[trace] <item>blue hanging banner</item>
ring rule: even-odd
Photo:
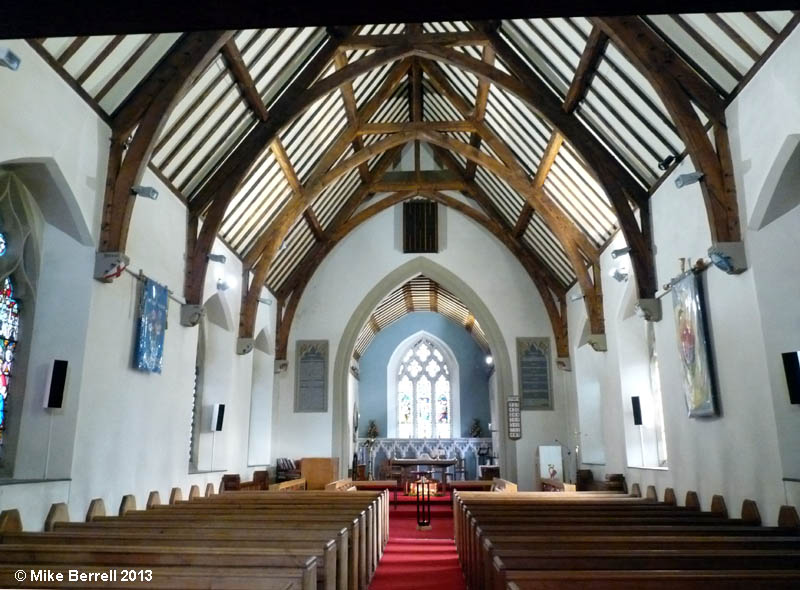
[[[134,369],[161,374],[165,331],[167,327],[168,297],[168,292],[167,288],[149,279],[145,279],[141,295],[139,319],[134,360]]]

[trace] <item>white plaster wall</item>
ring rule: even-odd
[[[70,477],[71,481],[0,485],[0,509],[20,508],[26,529],[40,529],[52,501],[68,501],[71,517],[82,519],[91,498],[102,497],[109,512],[115,513],[123,494],[134,493],[142,506],[150,490],[158,490],[165,499],[173,486],[180,486],[186,495],[191,484],[219,483],[222,473],[190,473],[188,462],[189,424],[198,329],[181,327],[177,302],[169,302],[169,327],[166,333],[163,374],[146,374],[131,369],[138,281],[127,273],[108,285],[92,280],[93,253],[71,259],[57,248],[65,242],[59,234],[49,229],[44,238],[45,262],[57,270],[40,278],[40,288],[61,296],[62,306],[37,309],[35,332],[30,344],[45,356],[62,356],[61,339],[52,346],[39,343],[47,330],[67,330],[82,317],[89,321],[84,333],[76,329],[71,344],[77,351],[71,357],[71,377],[80,391],[68,391],[68,400],[80,398],[79,406],[53,419],[53,436],[60,444],[51,450],[47,471],[40,460],[20,463],[26,477]],[[0,70],[0,162],[52,157],[74,195],[95,243],[99,234],[107,160],[109,128],[23,41],[4,42],[23,59],[20,71]],[[217,370],[206,375],[204,405],[218,399],[227,404],[224,429],[214,438],[214,469],[223,468],[249,478],[255,465],[248,465],[253,355],[237,356],[235,349],[241,285],[226,292],[233,320],[232,329],[210,338]],[[184,205],[148,169],[142,181],[159,189],[159,200],[137,200],[133,213],[127,249],[134,273],[140,270],[182,296],[185,258],[186,214]],[[218,271],[241,281],[241,263],[222,243],[216,243],[213,250],[227,255],[227,264],[209,269],[204,300],[215,293]],[[40,379],[30,379],[25,405],[40,403]],[[26,436],[41,433],[38,425],[20,439],[32,450],[47,438]],[[270,322],[270,312],[259,311],[257,331]],[[258,379],[268,390],[272,387],[270,374]],[[268,415],[259,426],[268,440]],[[71,316],[58,325],[62,313]]]
[[[742,217],[747,255],[753,277],[762,326],[768,380],[762,385],[762,389],[771,391],[779,443],[782,472],[785,481],[786,503],[800,506],[800,406],[790,404],[780,353],[800,349],[800,307],[795,303],[800,287],[800,209],[796,207],[759,231],[752,231],[748,223],[779,150],[789,136],[800,133],[800,74],[797,68],[797,59],[800,54],[800,32],[794,31],[725,112],[729,126],[733,131],[731,145],[734,160],[741,163],[735,169],[740,208],[747,214]],[[799,186],[795,188],[795,195],[800,194]],[[763,99],[769,97],[767,108]]]
[[[332,251],[320,266],[305,291],[292,326],[288,349],[289,369],[280,375],[278,389],[280,394],[275,415],[274,456],[327,456],[331,454],[332,417],[330,404],[328,413],[294,414],[293,407],[295,342],[300,339],[329,339],[329,379],[332,384],[333,364],[344,328],[357,307],[372,287],[390,272],[416,255],[404,254],[395,248],[395,210],[391,207],[355,230]],[[446,248],[439,253],[426,256],[457,275],[468,284],[487,305],[502,330],[511,360],[514,388],[516,392],[516,338],[520,336],[549,336],[554,351],[551,326],[538,292],[522,267],[501,244],[475,223],[457,212],[439,210],[447,217]],[[538,444],[550,443],[556,438],[564,441],[566,426],[566,405],[562,397],[563,384],[557,376],[554,380],[555,411],[523,412],[523,439],[517,443],[519,482],[523,489],[532,489],[535,449]]]

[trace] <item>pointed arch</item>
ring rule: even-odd
[[[360,328],[368,319],[373,310],[388,292],[418,274],[422,274],[440,284],[461,299],[472,312],[483,327],[493,354],[497,376],[498,408],[505,408],[508,394],[514,391],[510,355],[502,332],[495,318],[481,298],[471,287],[455,274],[428,258],[419,256],[394,269],[381,279],[363,298],[348,321],[338,345],[335,362],[332,401],[333,412],[332,447],[333,455],[339,457],[341,470],[345,470],[350,458],[345,456],[348,448],[350,433],[347,428],[349,412],[346,401],[347,382],[351,357]],[[516,441],[509,440],[506,435],[507,421],[506,417],[502,411],[492,421],[498,424],[500,467],[502,477],[515,481],[517,473],[516,456]]]

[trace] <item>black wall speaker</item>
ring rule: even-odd
[[[634,424],[638,426],[638,425],[642,425],[642,419],[640,403],[640,396],[632,396],[631,398],[633,410],[633,416]]]
[[[223,427],[224,414],[225,410],[225,404],[214,404],[213,408],[211,426],[213,431],[222,431]]]
[[[43,404],[44,408],[61,408],[63,404],[63,400],[67,381],[68,360],[56,360],[52,362],[47,379]]]
[[[791,404],[800,404],[800,352],[789,352],[782,354],[783,363],[784,367],[789,394]]]

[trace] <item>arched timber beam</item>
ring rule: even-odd
[[[631,201],[642,207],[647,205],[647,193],[626,168],[611,155],[608,151],[579,119],[563,110],[561,100],[498,33],[479,22],[472,22],[473,27],[483,31],[496,54],[513,75],[506,74],[462,53],[444,48],[428,47],[425,52],[431,59],[445,61],[453,66],[471,71],[480,78],[484,78],[514,94],[553,125],[578,153],[598,180],[611,201],[627,243],[631,248],[630,258],[635,274],[640,302],[644,299],[649,300],[646,305],[654,310],[650,318],[656,320],[660,318],[658,301],[654,299],[657,287],[650,229],[644,226],[640,229],[630,205]]]
[[[112,119],[111,140],[99,248],[99,252],[124,254],[131,217],[136,197],[132,192],[132,187],[139,183],[149,160],[157,139],[172,110],[194,81],[218,54],[221,48],[233,35],[233,31],[209,31],[185,34],[162,61],[116,111]],[[110,281],[111,277],[105,276],[101,280]],[[135,127],[135,132],[131,140],[129,136]]]
[[[549,288],[543,265],[535,260],[513,236],[497,222],[473,208],[450,196],[435,191],[419,193],[468,217],[480,225],[501,242],[518,260],[529,275],[540,294],[552,326],[558,357],[565,358],[569,356],[566,313],[563,313],[564,305],[557,306],[554,294],[562,304],[565,296],[563,286],[560,292],[552,293]],[[392,194],[362,210],[342,224],[332,233],[325,249],[311,257],[306,257],[298,268],[302,268],[293,282],[291,293],[277,334],[276,353],[278,359],[285,358],[292,321],[305,288],[321,262],[334,246],[358,227],[373,218],[379,213],[397,204],[416,196],[413,192],[406,191]]]
[[[700,182],[713,242],[739,242],[741,237],[737,202],[724,115],[724,102],[714,89],[693,70],[649,27],[638,17],[593,18],[595,23],[650,82],[664,104],[686,146],[695,168],[704,175]],[[716,149],[693,107],[692,101],[696,102],[713,123]]]
[[[526,200],[529,205],[537,210],[562,246],[569,259],[581,288],[589,322],[593,345],[601,350],[605,350],[603,338],[605,332],[602,295],[600,287],[591,277],[584,262],[583,254],[592,262],[596,261],[599,254],[597,249],[584,234],[562,211],[543,189],[528,179],[527,174],[513,152],[508,147],[490,128],[481,121],[474,121],[478,135],[498,156],[505,166],[511,170],[517,182],[509,182]],[[464,117],[469,117],[470,108],[454,89],[438,65],[425,61],[423,67],[436,87],[448,98]],[[466,181],[467,170],[462,175]]]
[[[526,191],[531,187],[525,178],[517,175],[501,162],[468,144],[437,132],[425,129],[412,124],[409,130],[393,134],[384,139],[361,150],[324,173],[310,179],[303,191],[301,199],[294,199],[285,206],[263,234],[263,247],[260,258],[254,268],[253,278],[244,297],[241,316],[239,337],[243,340],[253,339],[255,316],[260,290],[268,275],[270,266],[282,242],[294,224],[312,200],[340,177],[359,165],[388,150],[418,139],[443,148],[455,151],[469,160],[473,160],[502,178],[517,190]]]
[[[317,100],[347,81],[375,67],[372,63],[359,60],[314,83],[334,57],[344,37],[352,33],[355,27],[347,27],[339,35],[328,39],[322,47],[307,64],[273,106],[266,120],[258,122],[204,183],[198,192],[189,200],[189,220],[206,212],[199,234],[188,236],[188,242],[192,247],[187,256],[184,295],[190,311],[201,303],[207,267],[207,257],[219,230],[226,210],[237,189],[256,160],[273,142],[283,128]],[[393,59],[403,52],[387,51]],[[363,59],[374,58],[377,53]]]

